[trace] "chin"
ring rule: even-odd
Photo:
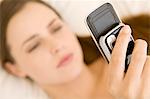
[[[60,81],[61,80],[60,82],[63,83],[68,83],[75,80],[76,79],[80,76],[83,70],[83,66],[82,68],[83,65],[77,65],[77,64],[73,66],[73,68],[65,70],[64,73],[62,73]]]
[[[85,64],[84,66],[84,61],[82,57],[81,58],[80,54],[76,53],[78,54],[74,54],[74,58],[73,58],[72,62],[63,67],[58,69],[59,75],[59,79],[60,77],[59,81],[62,83],[66,83],[74,80],[78,78],[82,72],[84,68]]]

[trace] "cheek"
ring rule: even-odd
[[[81,47],[76,35],[67,28],[64,30],[63,36],[62,35],[61,38],[64,37],[63,38],[62,42],[65,43],[63,44],[70,48],[70,50],[77,52],[78,50],[82,55]]]
[[[40,50],[39,52],[36,52],[36,54],[27,55],[25,56],[24,54],[24,57],[19,59],[19,62],[18,62],[22,71],[24,71],[27,75],[28,76],[36,82],[46,81],[46,79],[48,79],[51,74],[54,75],[56,74],[56,61],[48,52],[44,50]]]
[[[68,41],[68,45],[69,45],[71,50],[74,52],[75,52],[76,55],[77,53],[79,60],[80,58],[82,62],[83,60],[83,54],[80,43],[79,42],[75,34],[72,33],[71,36]]]
[[[41,53],[44,55],[40,56],[41,55],[34,57],[32,57],[33,59],[28,58],[28,61],[26,61],[26,65],[27,75],[37,83],[41,85],[52,84],[59,84],[70,81],[74,79],[79,75],[82,70],[82,67],[83,69],[81,62],[82,64],[81,58],[80,60],[77,54],[76,54],[73,61],[68,65],[62,68],[57,68],[56,65],[55,59],[51,60],[50,61],[49,55]]]

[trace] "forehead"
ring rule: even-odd
[[[52,20],[57,17],[58,17],[51,9],[44,5],[39,3],[34,2],[30,2],[26,4],[21,11],[14,15],[11,19],[8,25],[7,32],[7,41],[9,44],[11,47],[11,45],[16,43],[17,42],[21,44],[21,42],[27,38],[28,37],[34,34],[35,33],[43,32],[43,31],[46,27],[47,24]],[[12,44],[10,44],[11,41]]]

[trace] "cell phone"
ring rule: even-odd
[[[123,26],[124,26],[122,22],[116,13],[113,7],[110,3],[106,3],[99,7],[88,15],[86,19],[87,24],[91,32],[91,35],[95,43],[102,55],[108,63],[111,59],[111,54],[114,47],[117,36],[118,36],[119,32]],[[127,70],[128,66],[130,63],[132,53],[134,46],[134,40],[132,36],[131,35],[127,50],[126,54],[125,65],[125,73]]]

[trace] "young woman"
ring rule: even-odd
[[[83,56],[81,48],[75,35],[69,28],[58,13],[49,5],[40,0],[4,0],[0,5],[0,46],[1,61],[4,67],[7,71],[16,76],[27,79],[27,77],[31,79],[36,83],[53,99],[149,99],[150,97],[149,93],[150,89],[150,58],[147,54],[147,43],[143,40],[139,40],[141,39],[135,41],[135,46],[130,64],[127,72],[124,74],[124,64],[126,51],[131,31],[129,26],[125,25],[120,32],[113,51],[111,60],[109,64],[101,58],[89,66],[86,65],[83,60]]]

